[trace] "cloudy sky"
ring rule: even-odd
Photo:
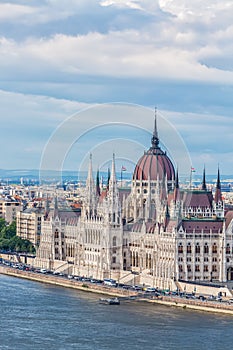
[[[233,4],[231,0],[98,0],[1,0],[0,5],[0,108],[1,133],[0,144],[1,159],[0,168],[6,169],[25,168],[39,168],[46,145],[57,130],[63,128],[75,113],[92,107],[92,118],[96,119],[98,125],[118,121],[116,116],[95,117],[95,105],[119,103],[137,105],[151,109],[151,130],[153,126],[153,110],[156,105],[160,114],[172,125],[183,140],[190,156],[192,165],[200,173],[205,164],[208,173],[214,174],[219,164],[223,174],[233,174],[233,26],[232,22]],[[119,143],[119,149],[123,147],[125,152],[124,159],[131,159],[134,148],[141,152],[143,148],[149,147],[150,135],[146,138],[143,131],[136,140],[131,129],[128,135],[118,128],[115,133],[106,130],[106,134],[100,137],[105,132],[92,134],[81,147],[86,151],[80,155],[70,144],[70,156],[65,168],[76,169],[78,161],[82,162],[90,150],[100,145],[106,143],[108,151],[117,153],[118,149],[117,143],[111,144],[114,138],[125,140]],[[136,115],[135,123],[141,125],[141,115]],[[67,136],[62,132],[59,139],[61,143]],[[83,118],[80,118],[80,130],[85,131],[81,126]],[[162,140],[166,147],[166,134]],[[108,143],[105,137],[111,133]],[[150,128],[146,120],[145,129]],[[122,146],[126,139],[128,145]]]

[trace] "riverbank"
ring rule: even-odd
[[[198,311],[211,312],[232,315],[233,317],[233,306],[225,303],[218,303],[209,301],[205,301],[193,300],[175,297],[166,296],[152,297],[146,297],[142,296],[138,293],[133,291],[125,290],[107,286],[98,285],[90,284],[86,284],[82,282],[71,280],[51,275],[42,274],[19,270],[2,266],[0,266],[0,274],[26,279],[42,283],[45,283],[78,290],[115,297],[122,297],[122,298],[131,296],[136,297],[135,302],[144,302],[163,305],[172,307],[176,307]]]

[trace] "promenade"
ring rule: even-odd
[[[42,283],[45,283],[78,290],[115,297],[122,298],[122,299],[130,297],[135,297],[131,302],[144,302],[163,305],[173,307],[179,307],[184,309],[225,314],[233,315],[233,305],[231,305],[226,302],[203,301],[199,300],[181,298],[176,296],[158,296],[158,297],[148,294],[120,288],[101,285],[96,285],[92,283],[87,283],[79,281],[67,279],[68,278],[47,274],[37,273],[28,271],[24,271],[4,266],[0,266],[0,274],[26,279]]]

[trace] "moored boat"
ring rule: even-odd
[[[116,297],[114,298],[100,298],[99,302],[102,304],[113,305],[120,305],[120,300]]]

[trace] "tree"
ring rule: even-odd
[[[32,243],[28,240],[25,240],[17,236],[16,235],[16,223],[15,221],[13,222],[9,225],[6,224],[5,220],[1,219],[0,220],[0,250],[12,251],[19,252],[26,252],[35,253],[35,248]]]

